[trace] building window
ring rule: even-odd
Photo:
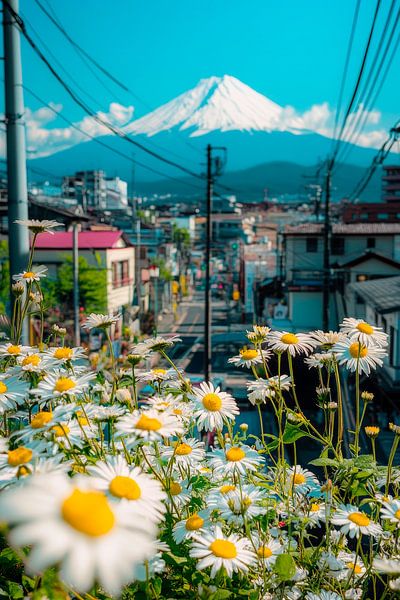
[[[373,237],[368,237],[367,240],[367,249],[371,249],[375,248],[376,243],[376,239]]]
[[[130,281],[129,278],[129,263],[128,259],[123,261],[113,262],[112,265],[112,281],[113,287],[119,287],[123,286],[128,285]]]
[[[377,216],[378,219],[381,220],[387,220],[389,218],[389,214],[387,213],[378,213]]]
[[[318,238],[314,237],[310,237],[306,238],[306,252],[309,253],[314,253],[318,252]]]
[[[331,251],[332,255],[344,255],[345,245],[345,239],[342,237],[333,237],[331,240]]]
[[[365,302],[363,298],[363,297],[358,294],[356,294],[356,304],[359,305],[364,305],[365,303]]]

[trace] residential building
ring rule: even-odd
[[[383,184],[382,187],[383,195],[383,202],[389,203],[393,202],[397,203],[397,204],[400,209],[400,165],[383,165],[383,172],[382,180]]]
[[[101,170],[95,170],[91,171],[81,171],[77,172],[72,176],[67,176],[63,178],[62,189],[62,195],[65,200],[70,201],[74,201],[88,211],[118,210],[127,206],[127,183],[118,177],[113,178],[105,176],[105,172]]]
[[[79,256],[84,257],[90,265],[98,266],[98,259],[107,271],[107,312],[111,314],[121,313],[127,308],[132,307],[135,278],[135,249],[123,232],[106,230],[107,231],[81,231],[78,235]],[[66,257],[72,256],[73,248],[73,235],[72,231],[59,232],[57,230],[54,234],[44,233],[37,237],[35,259],[37,263],[47,265],[49,272],[49,277],[56,277],[58,268],[65,262]]]
[[[330,257],[330,282],[331,300],[329,310],[331,327],[335,328],[346,309],[341,300],[347,285],[357,281],[400,274],[400,223],[386,224],[382,223],[372,224],[357,223],[353,224],[333,224],[329,243]],[[283,253],[285,274],[286,296],[289,308],[289,317],[295,329],[310,329],[322,327],[322,294],[323,272],[323,223],[305,223],[295,226],[286,226],[283,236]]]
[[[383,382],[389,391],[397,391],[397,398],[400,388],[400,276],[386,278],[360,282],[350,284],[346,290],[346,303],[352,315],[365,320],[382,328],[389,336],[389,345],[388,356],[385,360],[383,369],[379,371],[383,378]]]

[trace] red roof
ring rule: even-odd
[[[123,231],[83,231],[78,233],[78,243],[79,249],[106,249],[118,247],[118,242],[123,235]],[[73,246],[73,234],[71,231],[63,232],[58,231],[53,234],[47,233],[43,233],[38,236],[36,243],[36,249],[42,249],[67,250],[72,250]],[[124,239],[126,245],[128,245],[127,240]]]

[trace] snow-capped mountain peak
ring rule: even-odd
[[[126,132],[133,134],[144,134],[150,136],[175,128],[182,130],[189,130],[191,136],[203,135],[213,131],[262,131],[283,130],[282,122],[287,110],[256,91],[233,76],[225,75],[221,77],[213,76],[209,78],[200,80],[195,87],[184,93],[145,116],[134,121],[126,128]],[[296,122],[286,129],[296,128]]]

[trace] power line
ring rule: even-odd
[[[84,101],[80,98],[60,76],[34,41],[27,31],[24,22],[18,14],[10,5],[8,0],[3,0],[16,20],[26,40],[35,52],[72,99],[79,106],[90,116],[97,122],[107,128],[114,134],[132,144],[158,160],[176,168],[189,175],[199,179],[203,179],[200,175],[144,146],[144,145],[129,137],[125,133],[115,126],[102,119],[86,105]]]
[[[381,0],[377,0],[373,18],[366,46],[364,52],[356,83],[354,87],[352,95],[348,104],[338,137],[333,154],[329,162],[330,169],[332,169],[341,144],[343,134],[346,126],[347,120],[352,110],[356,96],[357,96],[358,90],[361,83],[373,35],[381,3]]]
[[[49,4],[52,14],[45,8],[39,0],[35,0],[37,4],[42,11],[51,21],[54,25],[74,48],[79,55],[85,59],[85,63],[89,69],[99,82],[111,93],[112,93],[109,87],[105,85],[102,81],[96,74],[94,70],[88,63],[90,63],[96,67],[105,76],[116,85],[125,92],[129,93],[133,97],[149,110],[151,111],[154,109],[148,103],[135,93],[132,89],[127,86],[119,79],[112,74],[109,70],[104,67],[95,59],[79,44],[74,40],[61,23],[54,10]],[[200,150],[185,139],[182,138],[185,144],[197,153],[201,154]]]

